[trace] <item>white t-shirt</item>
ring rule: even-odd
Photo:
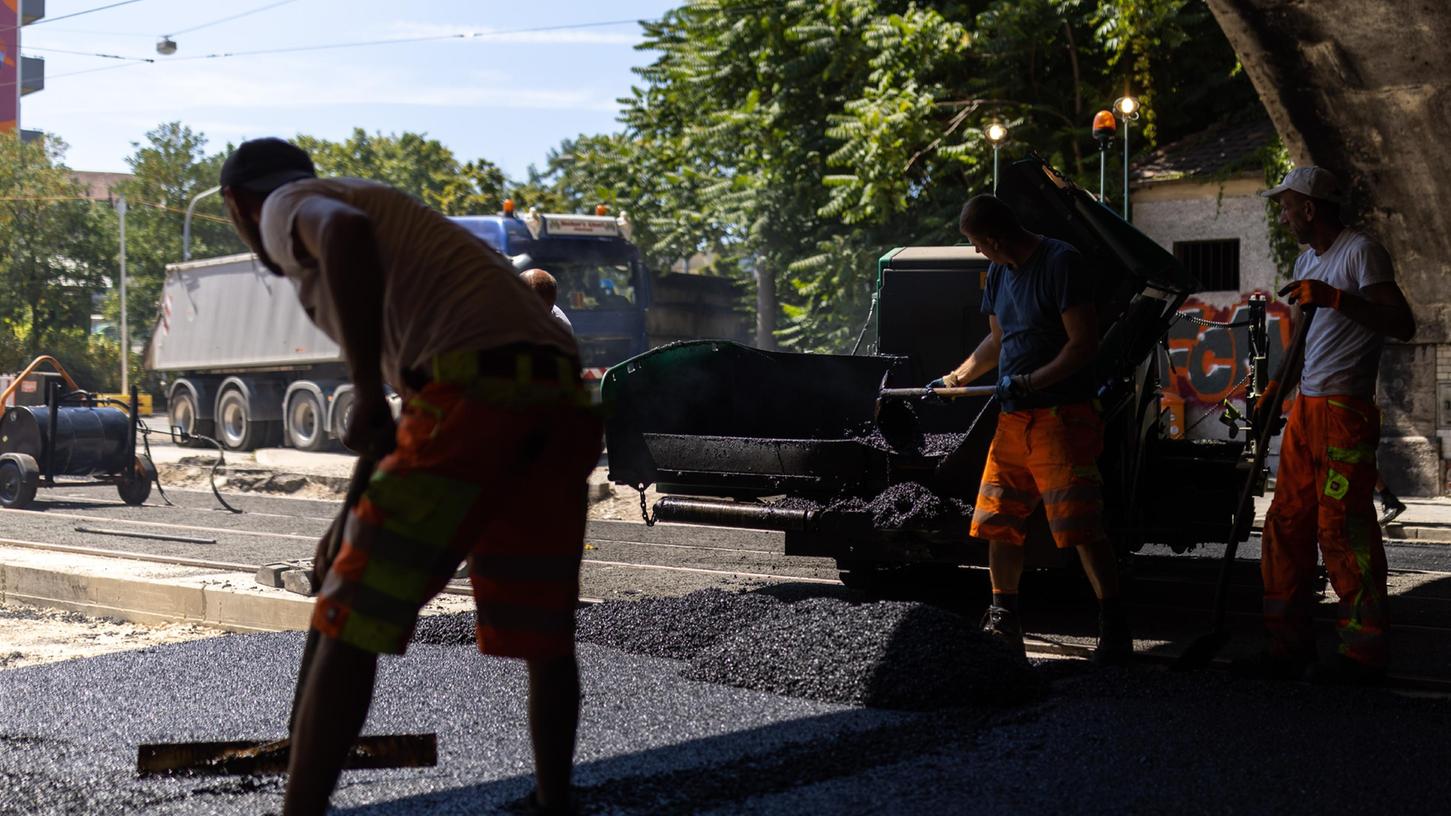
[[[551,307],[551,315],[559,321],[572,332],[572,324],[565,313],[556,305]]]
[[[267,197],[261,216],[261,237],[266,253],[295,284],[300,301],[313,321],[330,337],[341,344],[341,323],[328,282],[313,259],[302,260],[294,249],[294,219],[300,204],[316,194],[337,199],[365,213],[370,218],[383,272],[382,361],[384,380],[403,392],[402,371],[408,368],[427,370],[433,357],[449,351],[483,350],[521,343],[549,347],[577,357],[573,333],[542,308],[538,296],[523,283],[511,263],[473,234],[411,196],[385,185],[357,178],[303,179],[283,186]]]
[[[1300,385],[1301,392],[1309,396],[1345,395],[1366,398],[1373,397],[1384,338],[1334,309],[1322,308],[1316,311],[1306,341],[1305,362]],[[1351,294],[1373,285],[1395,281],[1391,257],[1384,248],[1361,232],[1347,227],[1322,255],[1309,248],[1296,259],[1293,278],[1319,280]]]

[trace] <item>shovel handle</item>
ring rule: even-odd
[[[930,389],[936,396],[946,398],[971,397],[992,396],[996,391],[996,386],[963,386],[961,387],[947,387]],[[887,388],[880,391],[881,398],[913,398],[924,397],[927,389],[923,388]]]

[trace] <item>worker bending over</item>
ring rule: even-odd
[[[586,480],[601,451],[601,426],[580,383],[577,349],[570,332],[544,309],[507,260],[434,210],[392,187],[356,179],[316,179],[309,156],[281,139],[260,139],[243,143],[224,163],[220,181],[233,225],[269,270],[292,280],[307,314],[343,348],[357,397],[344,442],[363,456],[381,459],[367,490],[344,527],[343,545],[325,574],[310,625],[322,635],[303,688],[294,729],[284,814],[322,814],[370,706],[378,653],[403,653],[423,604],[440,591],[466,557],[476,599],[478,646],[483,653],[526,660],[537,788],[522,805],[549,811],[566,809],[579,705],[578,675],[573,635],[586,507]],[[387,382],[406,399],[396,428],[384,391]]]
[[[991,261],[981,307],[992,330],[963,364],[928,387],[965,385],[996,368],[1002,376],[996,392],[1002,411],[988,455],[969,534],[988,541],[993,600],[984,618],[984,629],[1022,650],[1023,637],[1018,608],[1019,581],[1024,567],[1025,521],[1042,501],[1054,540],[1060,548],[1075,547],[1101,606],[1099,637],[1094,656],[1098,662],[1121,662],[1132,654],[1132,640],[1121,603],[1115,555],[1103,527],[1102,479],[1096,463],[1103,446],[1103,428],[1094,403],[1090,365],[1099,344],[1092,275],[1072,245],[1025,230],[1009,207],[994,196],[980,195],[967,202],[960,215],[959,230]]]
[[[1274,497],[1263,528],[1262,563],[1265,621],[1270,639],[1269,652],[1250,663],[1266,675],[1334,683],[1372,682],[1382,674],[1387,661],[1387,564],[1372,496],[1377,482],[1376,450],[1380,432],[1380,416],[1373,397],[1384,336],[1408,341],[1415,332],[1414,316],[1395,280],[1391,259],[1383,247],[1341,221],[1339,181],[1323,168],[1308,167],[1292,170],[1279,185],[1261,194],[1278,203],[1280,220],[1307,249],[1295,262],[1293,282],[1280,291],[1296,306],[1291,319],[1303,320],[1302,307],[1316,306],[1304,347],[1300,388],[1283,435]],[[1340,599],[1338,652],[1317,663],[1311,624],[1318,542],[1331,583]],[[1261,404],[1280,406],[1279,384],[1271,383]]]

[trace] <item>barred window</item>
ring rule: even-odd
[[[1185,269],[1196,277],[1205,291],[1240,291],[1239,239],[1176,241],[1173,245],[1173,254],[1184,265]]]

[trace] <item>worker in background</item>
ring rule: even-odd
[[[322,814],[370,706],[379,653],[403,653],[420,610],[468,557],[477,610],[477,640],[482,653],[526,660],[537,787],[520,806],[549,812],[569,808],[571,766],[578,718],[579,686],[573,634],[585,521],[586,480],[601,451],[601,425],[579,380],[578,350],[569,331],[542,308],[510,263],[460,227],[416,199],[383,184],[355,179],[318,179],[305,152],[277,138],[242,143],[224,162],[220,181],[231,220],[268,270],[291,279],[308,314],[344,351],[357,398],[344,443],[364,456],[381,458],[369,487],[345,525],[342,547],[323,580],[310,625],[322,635],[302,692],[293,736],[284,814]],[[406,398],[396,427],[383,391],[386,382]]]
[[[959,368],[930,384],[929,388],[966,385],[996,368],[1001,376],[996,392],[1002,411],[990,450],[972,518],[971,536],[988,540],[993,599],[983,621],[984,630],[1024,649],[1017,590],[1024,567],[1025,522],[1039,503],[1043,503],[1054,541],[1061,548],[1075,547],[1100,604],[1099,636],[1094,658],[1101,663],[1121,662],[1132,655],[1133,644],[1120,594],[1117,564],[1103,525],[1102,479],[1096,463],[1103,447],[1103,427],[1096,407],[1090,365],[1099,344],[1092,275],[1072,245],[1025,230],[1009,207],[994,196],[980,195],[967,202],[958,222],[961,232],[991,261],[981,309],[988,316],[991,332]]]
[[[1291,320],[1303,319],[1303,307],[1316,307],[1305,342],[1299,388],[1282,437],[1276,487],[1264,525],[1262,552],[1265,621],[1270,641],[1268,653],[1242,664],[1263,675],[1331,683],[1375,682],[1387,664],[1387,564],[1372,495],[1378,480],[1376,458],[1381,419],[1373,396],[1384,337],[1408,341],[1416,330],[1411,310],[1397,284],[1388,252],[1364,233],[1346,226],[1340,217],[1341,185],[1330,172],[1317,166],[1293,169],[1280,185],[1261,193],[1279,205],[1279,219],[1307,249],[1295,262],[1293,281],[1279,292],[1295,305]],[[1317,662],[1311,625],[1318,543],[1331,582],[1340,599],[1338,651]],[[1270,383],[1264,405],[1280,405],[1278,383]]]
[[[558,290],[556,278],[546,270],[536,267],[521,273],[521,278],[544,302],[551,310],[552,315],[572,331],[572,325],[567,316],[556,304]]]

